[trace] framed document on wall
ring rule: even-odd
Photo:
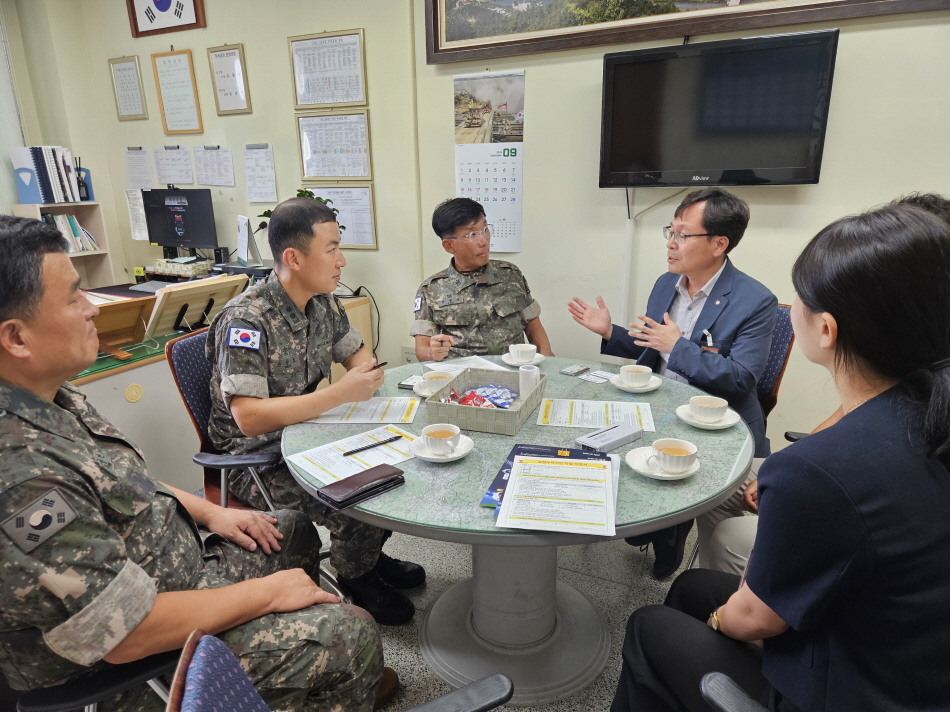
[[[151,55],[163,124],[164,132],[168,134],[202,133],[203,129],[191,50],[181,50]]]
[[[337,108],[367,105],[364,41],[362,29],[358,29],[297,36],[288,38],[293,76],[295,110],[308,110],[322,108]]]
[[[207,49],[215,95],[217,115],[252,113],[243,44],[236,44]]]
[[[296,116],[302,180],[357,180],[368,181],[372,179],[368,113],[367,109],[357,109],[344,112],[300,114]]]
[[[109,59],[118,117],[120,121],[147,119],[148,115],[142,82],[138,56],[132,56],[113,59]]]
[[[329,206],[338,211],[337,220],[341,228],[340,248],[367,250],[378,250],[375,222],[375,209],[373,185],[368,183],[304,184],[305,187],[323,200],[332,201]]]

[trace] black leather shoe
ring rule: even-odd
[[[655,559],[653,569],[653,577],[657,580],[664,580],[673,575],[683,562],[686,541],[693,524],[693,519],[660,532],[656,532],[652,542],[654,549]]]
[[[629,545],[639,547],[647,545],[652,542],[655,532],[650,532],[652,533],[627,537],[623,540]]]
[[[354,604],[367,610],[375,619],[378,623],[386,625],[401,625],[409,622],[414,614],[414,605],[401,593],[381,579],[375,569],[356,578],[350,579],[338,576],[338,584],[352,600]]]
[[[403,561],[390,557],[381,551],[375,569],[375,571],[384,582],[397,589],[405,589],[418,587],[425,584],[426,576],[424,568],[418,564]]]

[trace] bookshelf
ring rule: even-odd
[[[86,289],[111,285],[115,283],[111,257],[100,204],[92,201],[77,203],[31,204],[17,204],[13,206],[13,215],[41,220],[41,213],[62,214],[73,214],[80,225],[91,233],[101,249],[93,251],[74,252],[68,254],[82,280],[82,286]]]

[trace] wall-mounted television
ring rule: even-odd
[[[604,65],[600,187],[813,184],[819,180],[839,31],[829,30],[647,49],[605,55]]]

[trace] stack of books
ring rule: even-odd
[[[33,146],[10,148],[10,155],[13,166],[20,202],[24,204],[47,204],[81,202],[78,173],[74,165],[73,156],[68,148],[57,146]]]
[[[84,228],[80,225],[76,217],[71,214],[61,214],[41,213],[41,219],[59,229],[69,244],[67,252],[72,253],[88,251],[96,251],[100,249],[94,237]]]

